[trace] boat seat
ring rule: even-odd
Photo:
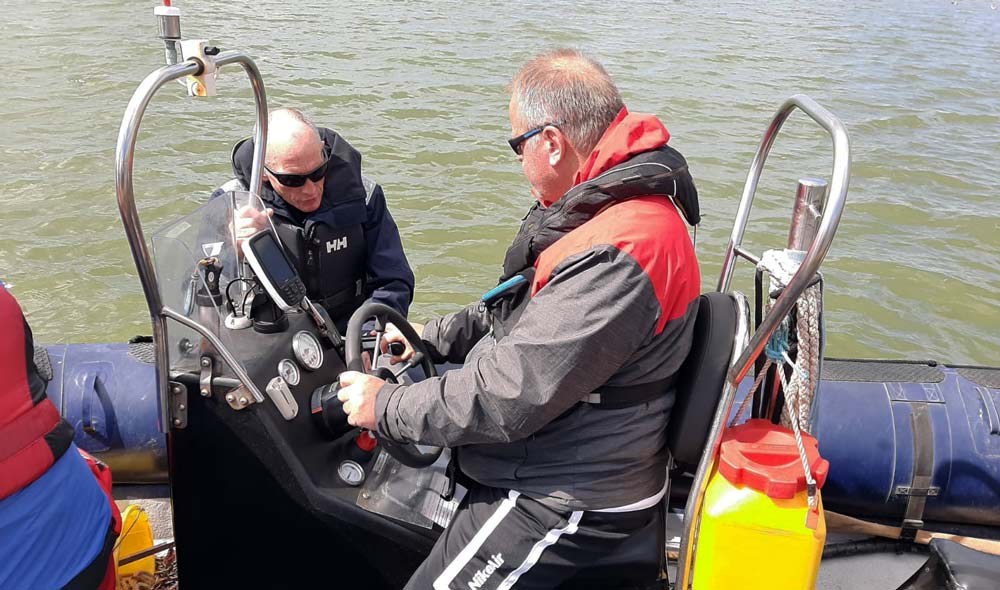
[[[930,544],[931,555],[923,567],[897,590],[994,590],[1000,587],[1000,556],[989,554],[969,548],[952,541],[941,539],[933,539]]]
[[[700,296],[691,350],[680,370],[677,384],[675,404],[670,416],[667,429],[667,445],[675,464],[681,472],[694,472],[701,458],[724,388],[738,333],[746,331],[739,325],[747,320],[740,317],[736,297],[741,296],[718,292],[711,292]]]
[[[675,404],[667,426],[668,448],[678,466],[693,472],[700,460],[723,391],[737,336],[743,326],[735,296],[727,293],[714,292],[700,295],[694,328],[692,347],[680,370],[676,388]],[[617,588],[648,584],[657,578],[664,565],[665,527],[664,511],[662,509],[649,524],[631,537],[615,552],[604,556],[564,584],[563,588]]]

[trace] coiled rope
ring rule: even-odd
[[[766,361],[743,402],[729,424],[731,428],[743,415],[771,367],[776,365],[785,400],[780,424],[794,432],[798,452],[803,466],[808,492],[809,510],[817,509],[816,487],[802,438],[802,432],[809,423],[819,379],[822,350],[821,318],[822,312],[822,281],[817,281],[805,290],[796,303],[796,337],[798,349],[795,361],[788,356],[789,344],[790,318],[784,318],[765,346]],[[800,253],[784,250],[769,250],[764,253],[758,265],[758,270],[768,272],[770,279],[770,295],[767,299],[767,308],[770,312],[775,295],[785,288],[801,263]],[[785,365],[792,369],[790,378],[786,376]]]

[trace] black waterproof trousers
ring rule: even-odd
[[[606,555],[614,552],[627,537],[661,516],[659,506],[631,512],[592,512],[578,511],[560,512],[515,491],[478,486],[470,490],[451,523],[406,586],[406,590],[463,590],[550,589],[572,580],[567,586],[578,587],[577,575]],[[636,572],[621,572],[622,579]],[[652,555],[660,549],[651,545]],[[655,576],[654,570],[647,581],[651,582]]]

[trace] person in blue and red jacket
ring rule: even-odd
[[[654,518],[666,488],[665,426],[674,401],[673,381],[690,349],[700,287],[699,268],[686,224],[698,223],[697,193],[683,157],[667,144],[671,136],[657,117],[628,112],[612,79],[600,64],[572,50],[560,50],[533,58],[515,77],[510,86],[511,145],[521,164],[535,200],[505,257],[500,285],[471,306],[417,328],[434,361],[464,362],[463,368],[409,386],[394,385],[353,371],[341,374],[339,396],[352,424],[368,428],[391,440],[452,447],[458,468],[471,485],[467,498],[406,588],[553,588],[616,547]],[[403,341],[399,331],[387,334],[386,341]]]
[[[73,443],[74,432],[45,394],[46,384],[34,364],[32,334],[17,302],[0,281],[0,588],[7,590],[115,590],[116,580],[112,549],[121,527],[120,513],[110,496],[110,473],[106,466],[81,453]]]

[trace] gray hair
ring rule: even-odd
[[[515,76],[508,87],[517,104],[517,114],[528,129],[549,123],[562,123],[558,126],[569,138],[575,148],[586,155],[593,149],[609,126],[624,106],[620,93],[613,81],[600,63],[573,49],[559,49],[534,57]]]

